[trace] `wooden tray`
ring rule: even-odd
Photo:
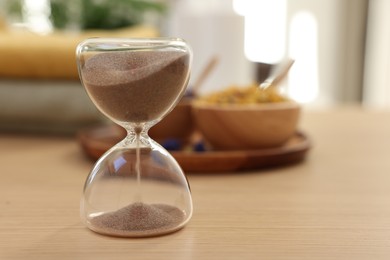
[[[254,150],[226,151],[207,151],[203,152],[181,151],[172,151],[170,152],[180,165],[185,172],[207,173],[216,172],[227,172],[248,170],[287,165],[300,162],[304,159],[311,146],[308,137],[302,132],[297,132],[286,144],[280,147]],[[121,140],[122,137],[115,127],[109,126],[105,126],[83,130],[79,132],[78,139],[84,151],[91,159],[96,160],[106,151]]]

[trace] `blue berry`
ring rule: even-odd
[[[200,141],[196,142],[193,146],[193,150],[197,152],[202,152],[206,151],[206,148],[204,142]]]
[[[170,138],[165,140],[164,140],[161,145],[166,149],[169,151],[176,151],[180,150],[182,145],[181,144],[180,140],[174,138]]]

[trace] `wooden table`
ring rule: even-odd
[[[0,259],[227,259],[390,259],[390,112],[367,111],[356,108],[335,108],[327,110],[305,111],[300,127],[312,138],[313,146],[305,162],[293,166],[248,172],[208,174],[192,174],[188,176],[192,189],[195,209],[193,217],[188,225],[180,231],[166,236],[143,239],[124,239],[98,235],[85,228],[79,218],[79,202],[84,182],[92,164],[83,155],[76,141],[70,138],[10,135],[2,134],[0,138]]]

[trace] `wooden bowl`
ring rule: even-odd
[[[183,143],[187,143],[194,131],[194,124],[191,109],[191,99],[183,98],[171,112],[159,122],[155,125],[149,130],[148,135],[154,140],[158,142],[163,142],[168,139],[175,139]],[[115,125],[115,130],[120,137],[123,138],[126,136],[126,130],[122,127],[118,125]]]
[[[171,112],[158,123],[152,127],[149,131],[149,136],[153,139],[157,141],[163,141],[167,139],[173,138],[183,142],[187,142],[194,130],[194,124],[191,111],[191,99],[183,98]]]
[[[247,105],[238,104],[226,105],[217,105],[194,102],[192,111],[196,125],[198,129],[209,144],[216,150],[241,150],[267,148],[280,146],[287,142],[296,132],[300,111],[300,106],[296,102],[290,101],[284,102]]]

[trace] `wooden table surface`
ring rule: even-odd
[[[357,108],[334,108],[326,110],[305,111],[300,126],[311,138],[313,146],[304,162],[293,166],[255,171],[217,174],[188,174],[194,202],[194,216],[184,229],[167,236],[142,239],[128,239],[108,237],[96,234],[85,228],[79,219],[79,202],[84,182],[92,164],[83,155],[76,141],[70,138],[0,134],[0,259],[191,259],[390,259],[390,112],[361,110]]]

